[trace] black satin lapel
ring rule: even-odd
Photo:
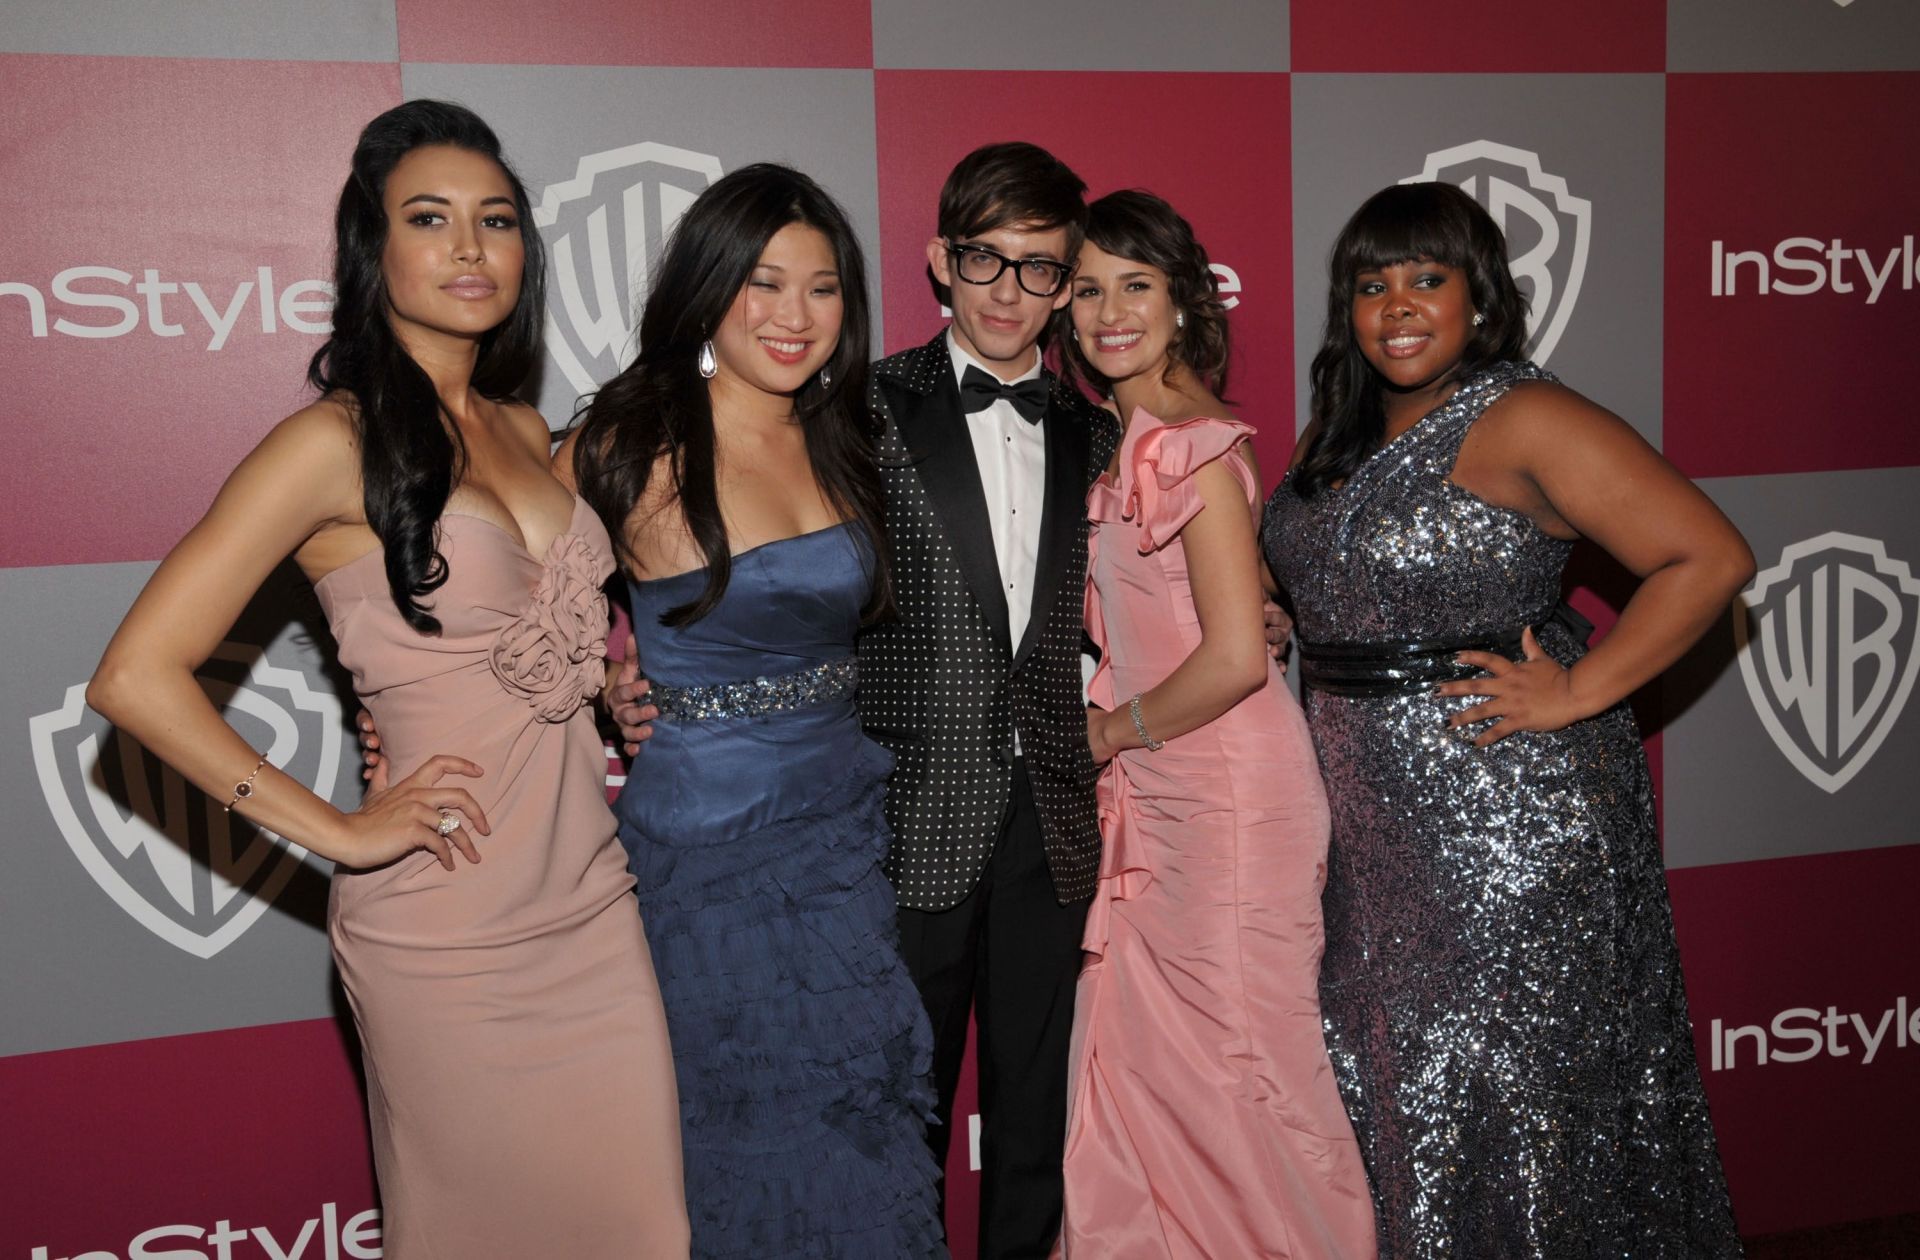
[[[1024,661],[1044,631],[1080,527],[1085,518],[1086,486],[1090,436],[1085,422],[1053,404],[1045,420],[1047,456],[1045,494],[1030,617],[1015,660],[1016,668]]]
[[[952,545],[963,578],[980,605],[1003,652],[1011,655],[1007,602],[994,548],[979,470],[960,406],[957,386],[948,370],[938,386],[928,395],[895,390],[895,426],[913,456],[916,472]]]

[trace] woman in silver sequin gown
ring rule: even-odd
[[[1308,713],[1334,816],[1321,985],[1329,1048],[1375,1189],[1382,1257],[1715,1257],[1741,1254],[1690,1034],[1645,756],[1625,696],[1673,661],[1719,613],[1752,570],[1745,543],[1711,504],[1620,421],[1520,360],[1526,308],[1505,267],[1504,241],[1487,215],[1460,190],[1428,183],[1384,190],[1357,212],[1334,248],[1327,343],[1314,363],[1314,423],[1263,517],[1268,564],[1296,606]],[[1591,537],[1644,580],[1612,633],[1589,654],[1576,616],[1558,606],[1562,569],[1578,536]]]

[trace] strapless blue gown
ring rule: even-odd
[[[631,584],[633,619],[644,669],[663,699],[663,713],[615,804],[667,1013],[680,1098],[693,1253],[705,1257],[944,1257],[934,1162],[924,1132],[931,1113],[931,1027],[898,950],[894,892],[880,868],[890,839],[882,804],[892,757],[862,734],[848,683],[860,613],[871,587],[871,546],[858,526],[843,525],[762,546],[735,556],[726,595],[710,614],[686,626],[663,627],[660,614],[699,595],[705,570]]]

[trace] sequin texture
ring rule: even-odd
[[[645,699],[659,710],[659,721],[706,721],[761,717],[851,697],[857,689],[857,657],[847,657],[783,675],[709,685],[677,687],[654,683]]]
[[[1321,992],[1329,1049],[1376,1191],[1382,1257],[1721,1257],[1741,1254],[1692,1042],[1657,833],[1650,776],[1632,715],[1624,704],[1555,733],[1520,733],[1482,750],[1444,719],[1474,701],[1414,693],[1365,698],[1308,691],[1306,706],[1333,810]],[[1448,480],[1467,428],[1516,382],[1551,377],[1529,364],[1508,364],[1479,375],[1333,490],[1304,501],[1283,481],[1263,515],[1262,544],[1276,575],[1295,600],[1302,639],[1331,643],[1501,635],[1556,599],[1570,544],[1547,536],[1521,514],[1489,504]],[[1585,648],[1561,623],[1540,626],[1542,648],[1567,665]]]

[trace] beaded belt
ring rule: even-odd
[[[1563,602],[1540,613],[1510,631],[1468,638],[1363,642],[1319,643],[1301,642],[1302,682],[1322,693],[1349,697],[1376,698],[1428,690],[1440,683],[1473,677],[1480,672],[1477,667],[1461,664],[1454,658],[1462,651],[1494,652],[1515,660],[1522,655],[1522,627],[1558,624],[1583,645],[1593,630],[1591,623]]]
[[[752,717],[805,708],[852,696],[857,688],[857,658],[851,656],[787,674],[712,685],[677,687],[654,683],[645,699],[659,710],[659,721],[702,721]]]

